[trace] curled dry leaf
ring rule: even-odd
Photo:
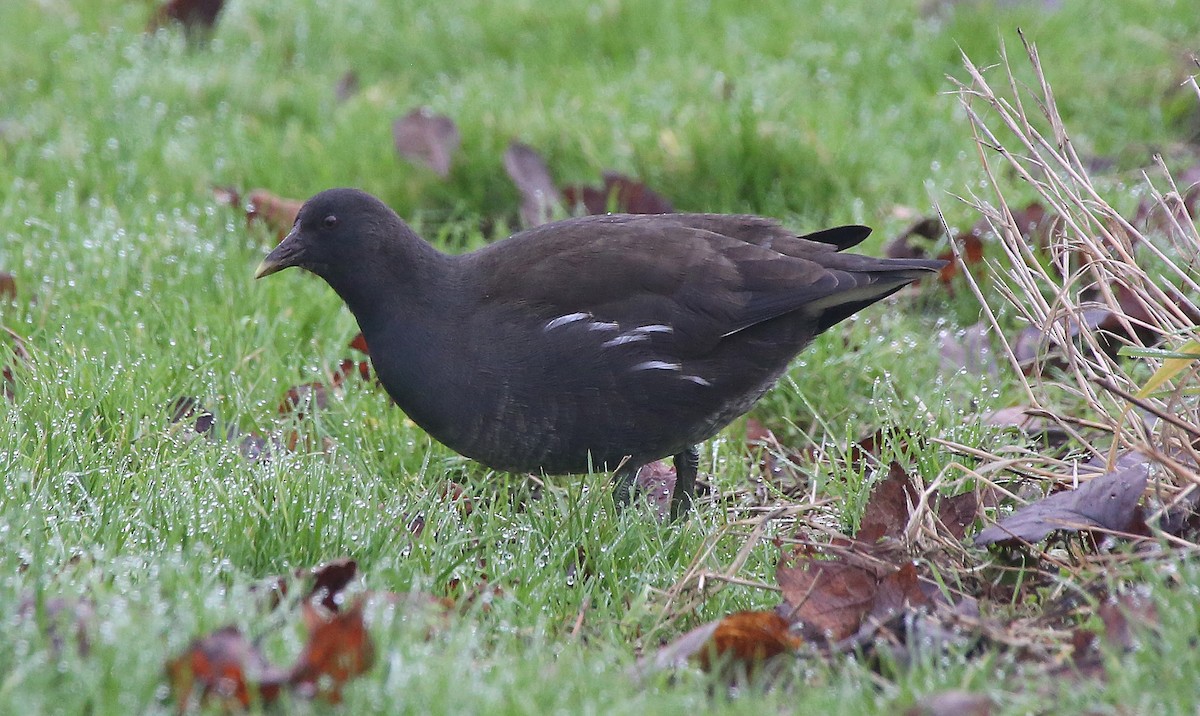
[[[188,35],[202,34],[212,30],[223,7],[225,0],[168,0],[152,16],[147,27],[147,32],[153,32],[172,22],[180,23]]]
[[[201,406],[197,399],[185,396],[175,399],[169,407],[172,424],[187,426],[189,430],[211,441],[222,441],[234,445],[242,456],[252,461],[269,459],[273,451],[284,447],[277,441],[267,439],[253,432],[242,434],[234,427],[228,428],[223,434],[217,430],[217,420],[215,415]]]
[[[794,651],[802,645],[803,641],[799,636],[791,632],[789,622],[774,611],[744,611],[731,614],[718,621],[716,627],[694,655],[695,659],[705,671],[711,671],[723,665],[736,665],[749,670],[766,660],[783,653]]]
[[[522,224],[527,228],[538,226],[551,220],[557,211],[561,210],[563,198],[552,178],[543,158],[530,146],[514,141],[508,147],[503,158],[506,171],[516,186],[521,197],[521,213]]]
[[[246,708],[255,703],[268,704],[276,700],[288,681],[289,673],[268,663],[261,650],[235,627],[229,626],[196,640],[178,657],[168,662],[166,668],[173,692],[181,711],[215,700],[228,709],[234,707]]]
[[[443,179],[449,175],[453,157],[461,142],[461,135],[454,121],[448,117],[436,114],[426,107],[418,107],[393,123],[393,135],[395,147],[400,156],[411,162],[417,163],[430,169]]]
[[[166,670],[181,711],[216,700],[222,706],[228,709],[271,704],[286,688],[302,698],[321,698],[332,703],[340,702],[343,688],[353,678],[367,672],[374,660],[374,646],[363,619],[363,603],[361,599],[347,611],[330,615],[306,601],[303,607],[303,616],[309,631],[308,641],[291,669],[281,669],[270,664],[257,646],[235,627],[228,626],[195,641],[178,657],[167,663]]]
[[[803,643],[802,638],[793,632],[788,621],[775,611],[744,611],[731,614],[722,619],[709,622],[693,629],[660,648],[650,656],[643,658],[636,667],[639,674],[645,674],[664,669],[682,667],[690,660],[695,660],[706,672],[721,667],[741,667],[749,671],[772,657],[798,649]]]
[[[1013,545],[1040,541],[1054,531],[1078,531],[1098,529],[1120,532],[1130,532],[1138,529],[1141,518],[1139,503],[1146,486],[1149,472],[1148,463],[1142,461],[1093,478],[1075,489],[1055,493],[1023,507],[981,531],[974,540],[976,546],[995,544]]]
[[[302,606],[304,620],[310,631],[308,642],[291,670],[287,680],[300,696],[311,698],[316,696],[332,703],[340,703],[345,683],[369,670],[374,662],[375,647],[366,628],[363,612],[364,602],[360,599],[349,610],[327,617],[307,602]]]
[[[930,247],[944,236],[944,231],[941,223],[937,217],[927,217],[916,220],[906,230],[889,241],[884,248],[885,255],[889,258],[924,258],[928,256]]]
[[[239,190],[231,187],[213,187],[213,194],[217,203],[245,211],[248,226],[251,222],[260,221],[275,233],[277,242],[285,236],[293,225],[304,201],[280,197],[265,189],[252,189],[246,197],[244,206]]]
[[[662,460],[657,460],[642,467],[639,471],[636,478],[636,490],[650,502],[660,520],[666,520],[670,513],[671,500],[676,481],[676,469]]]
[[[349,558],[339,558],[309,570],[306,576],[312,579],[312,584],[305,601],[315,601],[331,612],[338,611],[343,591],[357,575],[358,567],[356,560]]]
[[[603,188],[585,186],[571,186],[564,188],[563,192],[567,206],[573,208],[582,206],[587,214],[603,214],[613,211],[621,213],[648,214],[670,213],[675,210],[670,202],[635,179],[615,172],[607,171],[603,173]]]
[[[0,271],[0,301],[11,301],[15,300],[17,295],[16,282],[14,275],[8,272]]]
[[[862,542],[873,543],[885,538],[902,539],[911,515],[912,506],[916,505],[920,496],[907,471],[900,463],[894,461],[889,466],[888,475],[874,487],[865,509],[856,538]]]
[[[265,223],[270,229],[274,231],[280,241],[290,231],[304,202],[300,200],[291,199],[278,196],[264,189],[254,189],[248,194],[246,208],[248,222],[257,220]]]

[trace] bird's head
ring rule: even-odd
[[[401,222],[391,209],[370,194],[354,189],[339,188],[324,191],[310,198],[302,207],[290,232],[263,260],[256,270],[255,278],[261,278],[292,266],[300,267],[328,280],[343,270],[352,270],[356,260],[370,260],[381,237],[395,231],[395,225]]]

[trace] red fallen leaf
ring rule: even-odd
[[[981,531],[975,538],[974,545],[1034,543],[1040,541],[1054,531],[1079,531],[1097,529],[1126,532],[1138,529],[1141,518],[1138,506],[1146,486],[1149,472],[1148,463],[1141,462],[1095,477],[1075,489],[1055,493],[1018,509],[1011,514]]]
[[[866,616],[874,607],[878,590],[878,580],[875,573],[861,566],[849,564],[839,559],[817,559],[813,555],[797,550],[782,556],[776,570],[776,580],[783,593],[782,615],[790,622],[803,622],[815,635],[831,643],[846,639],[858,630]]]
[[[977,231],[973,230],[959,235],[954,239],[959,245],[959,251],[965,264],[969,266],[977,265],[983,261],[984,246],[980,235]],[[959,271],[958,264],[954,259],[954,251],[945,251],[937,257],[948,262],[940,271],[939,278],[943,284],[949,284]]]
[[[904,712],[904,716],[990,716],[993,712],[993,704],[987,696],[959,690],[953,690],[927,696]]]
[[[223,6],[225,0],[169,0],[159,8],[151,18],[147,27],[147,32],[153,32],[172,22],[179,22],[184,28],[186,33],[190,35],[197,32],[204,32],[212,29]]]
[[[870,466],[879,466],[883,447],[886,441],[890,438],[894,443],[894,451],[900,453],[907,453],[910,448],[910,444],[914,437],[909,431],[892,426],[882,427],[847,448],[846,455],[846,462],[850,468],[861,471]],[[921,438],[916,438],[918,444],[922,444]]]
[[[369,355],[369,350],[363,334],[359,331],[349,343],[349,347]]]
[[[357,562],[349,558],[340,558],[310,569],[297,569],[292,576],[299,580],[311,580],[312,583],[306,593],[305,600],[318,602],[330,612],[338,612],[340,594],[353,579],[357,572]],[[266,591],[268,595],[266,609],[275,609],[288,594],[290,589],[290,579],[286,576],[274,576],[266,579],[250,588],[252,592]]]
[[[1122,313],[1127,317],[1144,342],[1151,343],[1156,342],[1160,337],[1157,331],[1147,326],[1157,326],[1158,322],[1152,315],[1142,299],[1137,296],[1132,289],[1123,284],[1116,284],[1115,289],[1115,296]],[[1169,299],[1192,323],[1200,323],[1200,311],[1190,299],[1174,287],[1167,287],[1166,291]],[[1101,330],[1125,337],[1129,337],[1118,315],[1107,311],[1097,327]]]
[[[917,504],[920,497],[905,468],[894,460],[889,466],[888,475],[876,485],[867,503],[856,539],[869,544],[884,538],[901,539],[911,516],[911,506]]]
[[[523,225],[528,228],[534,227],[550,221],[563,204],[563,198],[552,178],[543,158],[530,146],[514,141],[509,146],[504,155],[504,165],[507,173],[516,186],[521,197],[521,217]]]
[[[582,205],[588,214],[605,214],[611,210],[622,213],[647,214],[672,213],[674,210],[672,204],[637,180],[615,172],[605,171],[603,175],[604,188],[577,186],[570,186],[562,189],[568,207],[577,207]]]
[[[0,271],[0,301],[5,300],[12,301],[16,299],[17,291],[15,278],[13,274],[4,271]]]
[[[666,520],[669,515],[672,496],[676,481],[676,471],[674,467],[661,460],[657,460],[642,467],[639,471],[635,482],[637,491],[646,497],[654,509],[656,514],[660,520]]]
[[[310,631],[308,642],[287,678],[287,682],[294,687],[299,695],[310,698],[319,697],[331,703],[340,703],[343,687],[353,678],[367,672],[373,666],[375,649],[366,627],[363,615],[364,601],[360,599],[345,612],[327,617],[306,601],[302,608],[304,620]]]
[[[289,672],[270,665],[256,645],[252,643],[235,627],[228,626],[194,642],[178,657],[168,662],[166,668],[176,700],[182,711],[215,698],[224,708],[237,707],[246,708],[256,702],[268,704],[276,700],[289,678]]]
[[[461,135],[453,120],[448,117],[436,114],[426,107],[418,107],[393,123],[393,135],[396,151],[404,158],[410,161],[427,167],[443,178],[449,175],[453,155],[461,143]]]

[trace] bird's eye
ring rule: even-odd
[[[337,225],[338,220],[335,215],[329,215],[324,218],[323,222],[323,226],[328,229],[332,228]]]

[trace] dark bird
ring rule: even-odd
[[[650,461],[674,455],[677,476],[671,515],[679,516],[691,507],[698,462],[697,445],[749,410],[816,334],[941,267],[944,261],[876,258],[838,252],[861,242],[871,231],[864,226],[842,226],[799,237],[770,219],[744,215],[686,214],[588,216],[542,225],[465,255],[446,255],[429,245],[376,197],[354,189],[330,189],[310,198],[301,209],[291,231],[257,268],[257,279],[295,265],[324,278],[356,317],[381,384],[412,420],[449,448],[500,471],[558,474],[615,468],[614,499],[628,503],[638,470]]]

